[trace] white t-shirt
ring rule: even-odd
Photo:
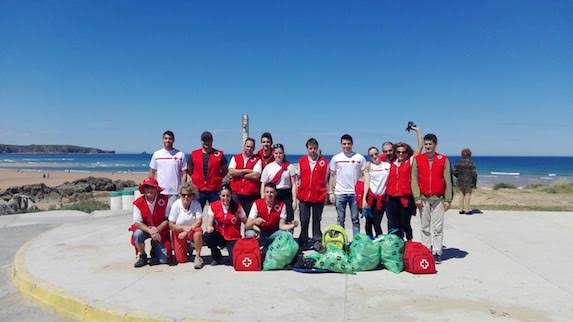
[[[374,194],[379,195],[384,195],[386,191],[387,183],[390,171],[391,164],[387,162],[382,162],[377,165],[373,163],[370,163],[370,168],[368,172],[370,176],[370,181],[369,188]]]
[[[246,214],[243,208],[240,205],[238,206],[239,210],[239,217],[242,218],[246,218]],[[222,205],[224,215],[227,215],[228,213],[229,206]],[[208,215],[210,216],[214,216],[214,212],[211,207],[211,204],[208,209]]]
[[[292,187],[291,181],[291,177],[296,175],[296,168],[291,164],[289,164],[286,170],[282,174],[279,180],[276,184],[277,189],[283,189]],[[282,167],[275,162],[273,162],[264,167],[261,176],[261,181],[263,185],[268,182],[272,180]]]
[[[258,211],[256,203],[253,203],[249,214],[249,218],[254,219],[256,219],[258,216]],[[283,206],[280,214],[280,218],[286,220],[287,216],[286,211],[286,206]],[[269,213],[271,212],[271,207],[266,206]]]
[[[156,174],[159,185],[163,189],[162,194],[169,195],[177,195],[181,182],[182,171],[187,170],[187,162],[184,153],[176,149],[169,150],[161,149],[153,153],[149,166],[152,169],[156,170]]]
[[[255,165],[253,169],[251,169],[255,172],[260,173],[262,172],[262,163],[260,159],[255,163]],[[228,167],[230,169],[236,169],[237,164],[234,155],[231,159],[231,160]],[[243,164],[243,169],[245,168],[247,163],[249,159],[243,156],[244,161]]]
[[[188,211],[183,206],[181,199],[177,199],[173,204],[170,211],[168,220],[178,225],[184,225],[188,226],[194,224],[196,220],[200,219],[202,216],[202,212],[200,203],[196,200],[192,200]]]
[[[346,155],[342,152],[332,157],[328,168],[336,173],[335,195],[344,194],[355,194],[355,187],[356,183],[360,178],[364,169],[366,161],[363,155],[354,152],[348,155]]]
[[[133,221],[134,223],[143,221],[141,212],[140,211],[138,207],[134,206],[133,209]],[[154,209],[157,198],[151,202],[150,202],[144,197],[147,204],[149,208],[151,213],[153,214]],[[170,210],[170,206],[168,205],[166,209],[165,218],[167,218],[169,214]]]

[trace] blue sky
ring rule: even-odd
[[[263,131],[272,132],[276,142],[284,143],[288,153],[303,153],[306,139],[316,136],[325,155],[340,152],[339,137],[346,132],[355,138],[355,150],[364,154],[369,146],[379,146],[386,140],[415,143],[414,135],[403,131],[408,120],[415,120],[424,132],[433,132],[439,136],[439,152],[457,155],[462,148],[471,147],[475,155],[573,155],[573,150],[567,148],[572,138],[573,66],[573,1],[286,1],[0,1],[0,144],[73,144],[129,152],[153,151],[161,147],[161,134],[168,128],[176,133],[176,147],[186,152],[199,146],[199,133],[210,129],[215,135],[215,146],[231,153],[240,151],[240,117],[249,113],[251,136],[258,138]]]

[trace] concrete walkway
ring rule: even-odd
[[[440,320],[463,321],[502,320],[570,320],[573,316],[573,276],[570,272],[573,262],[569,247],[572,243],[573,213],[563,213],[490,211],[468,217],[451,210],[446,216],[444,260],[435,275],[395,274],[385,270],[359,273],[355,275],[329,274],[303,274],[290,271],[256,272],[235,272],[232,267],[207,265],[201,270],[195,270],[191,262],[173,267],[164,265],[134,269],[135,258],[127,228],[131,222],[130,214],[112,214],[101,212],[80,222],[65,224],[43,234],[24,246],[18,253],[14,266],[14,278],[20,290],[59,312],[77,319],[118,320],[131,318],[169,320],[195,319],[233,321],[289,321]],[[331,207],[326,207],[322,227],[335,223],[336,211]],[[414,237],[419,240],[419,217],[413,217]],[[208,262],[209,251],[205,246],[203,254]]]

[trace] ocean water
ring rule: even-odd
[[[0,169],[21,169],[27,171],[67,171],[71,172],[100,173],[120,172],[147,173],[149,169],[150,154],[0,154]],[[564,180],[573,181],[573,157],[515,157],[477,156],[472,158],[477,167],[479,184],[502,182],[525,184],[534,182],[551,183]],[[294,163],[302,155],[287,155],[287,160]],[[450,156],[452,167],[459,157]],[[333,156],[324,155],[328,160]]]

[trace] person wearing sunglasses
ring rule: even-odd
[[[262,187],[260,193],[261,197],[265,196],[264,185],[269,182],[275,184],[277,189],[277,194],[276,198],[285,204],[287,216],[287,221],[290,222],[294,220],[294,211],[298,209],[297,189],[296,170],[294,166],[285,160],[284,146],[280,143],[272,146],[274,161],[268,164],[262,171],[261,178]]]
[[[180,198],[173,203],[169,216],[169,226],[172,232],[173,246],[177,263],[186,263],[193,251],[188,248],[193,240],[195,252],[194,267],[198,269],[202,268],[204,264],[201,254],[203,240],[202,223],[202,211],[201,206],[197,199],[198,192],[191,182],[186,182],[180,188],[179,194]]]
[[[390,173],[387,190],[387,204],[386,213],[388,221],[388,230],[397,229],[396,234],[402,238],[406,238],[410,242],[413,238],[413,233],[411,225],[411,216],[417,214],[411,187],[411,165],[415,157],[420,155],[423,145],[421,133],[420,129],[415,126],[411,128],[416,132],[418,146],[415,152],[409,144],[402,142],[397,143],[394,147],[395,151],[395,155],[391,164]]]
[[[241,237],[241,224],[247,222],[246,214],[241,205],[232,199],[232,191],[230,185],[223,185],[219,193],[219,200],[209,205],[206,232],[204,235],[205,242],[211,250],[212,258],[211,265],[215,266],[221,263],[223,258],[219,247],[226,247],[229,255],[229,259],[231,259],[234,245]]]
[[[447,157],[436,152],[438,140],[435,134],[426,134],[424,137],[424,145],[426,153],[417,156],[412,164],[412,175],[411,186],[416,206],[421,212],[421,230],[422,234],[421,242],[432,251],[437,263],[441,263],[442,254],[444,214],[449,208],[453,198],[452,179],[450,167],[450,163]]]
[[[367,235],[371,237],[375,237],[383,234],[381,226],[382,219],[386,206],[386,188],[391,165],[387,162],[382,161],[379,154],[379,150],[375,147],[371,147],[367,150],[371,161],[367,162],[364,169],[364,190],[362,204],[363,209],[370,212],[370,214],[366,216],[366,223],[365,230]],[[375,234],[373,235],[372,229],[374,229]]]

